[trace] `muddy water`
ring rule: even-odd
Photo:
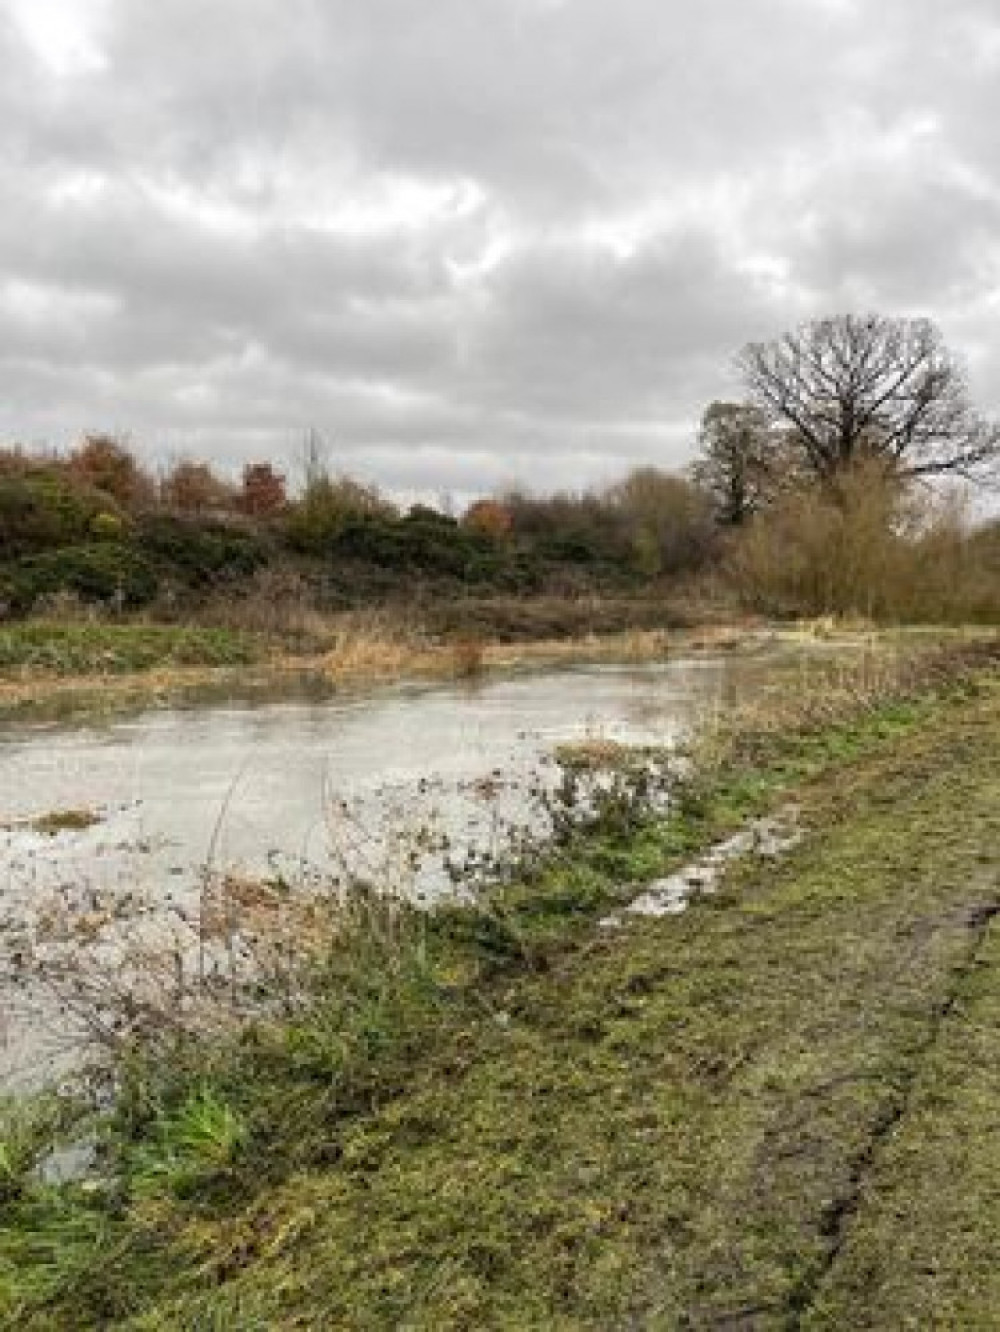
[[[127,895],[177,904],[197,893],[204,867],[282,876],[296,883],[342,871],[365,872],[406,892],[414,837],[431,825],[454,846],[484,845],[525,814],[558,744],[590,738],[672,745],[696,717],[768,673],[766,661],[696,659],[640,667],[600,666],[489,680],[473,686],[398,689],[372,697],[156,711],[98,726],[19,728],[0,733],[0,924],[8,953],[28,944],[25,925],[49,899],[85,912]],[[0,1026],[0,1081],[16,1082],[25,1057],[38,1055],[42,1038],[23,1013],[15,1020],[7,1003],[6,1038]],[[67,809],[91,810],[98,820],[88,828],[45,833],[30,826],[41,815]],[[0,1021],[5,1001],[0,979]]]

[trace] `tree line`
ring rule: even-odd
[[[950,478],[986,486],[998,481],[1000,429],[974,409],[962,367],[930,321],[846,315],[812,321],[769,342],[751,342],[739,356],[745,399],[711,404],[702,417],[695,460],[683,474],[643,466],[603,489],[540,495],[518,488],[475,500],[458,515],[420,504],[402,510],[375,487],[331,470],[315,433],[305,440],[301,486],[291,494],[284,475],[269,461],[248,463],[236,481],[222,476],[205,460],[181,459],[155,477],[122,439],[90,435],[66,455],[0,449],[0,607],[21,614],[62,589],[89,600],[148,605],[166,588],[176,601],[227,579],[245,579],[267,564],[295,561],[342,601],[414,582],[521,593],[583,590],[601,585],[633,587],[670,579],[720,575],[745,603],[772,613],[868,608],[890,614],[885,590],[872,590],[873,569],[892,569],[899,584],[933,580],[918,567],[927,550],[948,545],[976,570],[975,616],[1000,601],[992,562],[996,527],[971,532],[955,501],[928,487]]]

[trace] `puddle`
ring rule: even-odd
[[[734,862],[750,855],[773,859],[784,855],[800,843],[803,834],[798,822],[798,809],[789,807],[770,817],[753,821],[748,827],[713,847],[703,857],[668,876],[651,883],[620,913],[606,917],[600,922],[603,928],[621,927],[624,915],[659,917],[682,914],[696,895],[715,893],[727,867]]]

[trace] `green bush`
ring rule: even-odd
[[[348,521],[331,544],[330,552],[333,557],[353,559],[400,571],[435,576],[449,576],[468,582],[488,581],[499,573],[503,561],[495,540],[486,535],[460,527],[454,520],[418,506],[402,519],[368,516]]]
[[[39,469],[0,475],[0,560],[9,560],[87,541],[93,533],[92,524],[102,515],[119,523],[114,502],[107,496],[83,484],[75,484],[54,470]]]
[[[89,525],[90,535],[97,540],[120,541],[124,533],[124,525],[122,520],[118,515],[105,511],[101,511],[92,518]]]
[[[324,474],[310,479],[302,496],[289,510],[283,524],[284,540],[290,548],[301,553],[320,555],[327,553],[348,524],[369,518],[391,519],[397,516],[394,507],[373,487],[363,485],[347,477],[331,478]]]
[[[561,493],[543,498],[512,492],[503,501],[511,516],[513,536],[549,561],[594,567],[600,565],[627,567],[631,560],[631,530],[619,507],[596,494],[588,493],[581,494]]]
[[[138,524],[135,540],[140,550],[162,573],[173,575],[189,587],[203,587],[218,581],[248,576],[267,562],[269,553],[266,541],[258,534],[246,527],[216,520],[168,513],[147,514]]]
[[[15,561],[0,572],[0,602],[4,603],[11,614],[26,614],[43,598],[70,591],[86,603],[115,605],[121,608],[135,608],[149,603],[156,595],[158,583],[156,573],[145,559],[129,546],[107,542],[99,544],[72,546]]]

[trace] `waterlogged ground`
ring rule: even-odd
[[[0,740],[0,871],[6,892],[24,878],[34,886],[79,875],[94,883],[120,873],[188,882],[208,860],[220,866],[295,876],[305,867],[328,868],[339,834],[339,801],[350,801],[357,834],[377,835],[387,818],[419,821],[443,813],[452,831],[481,821],[482,794],[514,790],[505,812],[515,812],[518,789],[560,742],[588,737],[671,744],[697,713],[723,695],[729,684],[724,663],[707,660],[647,667],[596,667],[446,688],[396,690],[375,697],[155,712],[93,728],[9,730]],[[92,810],[99,822],[54,836],[31,826],[38,817],[62,810]]]
[[[21,1328],[315,1328],[806,1329],[1000,1327],[1000,1078],[1000,682],[995,665],[806,726],[752,739],[671,818],[581,841],[572,857],[503,901],[522,948],[498,952],[504,936],[451,934],[446,912],[436,932],[418,934],[420,967],[383,969],[375,996],[365,968],[341,1003],[347,972],[288,1028],[267,1026],[220,1058],[214,1041],[188,1072],[149,1068],[145,1084],[174,1099],[125,1143],[120,1175],[56,1192],[33,1186],[7,1204],[0,1230],[0,1313]],[[728,852],[727,832],[757,825],[761,854],[742,855],[682,914],[671,911],[672,869],[686,861],[711,874]],[[663,898],[644,916],[627,912],[636,886],[662,875]]]
[[[359,875],[408,897],[429,898],[450,888],[447,866],[503,852],[520,833],[545,831],[537,797],[558,779],[553,751],[563,742],[627,742],[672,747],[698,717],[723,712],[734,695],[770,687],[779,662],[787,670],[787,654],[750,658],[706,658],[639,666],[591,666],[444,687],[400,688],[371,696],[233,703],[145,713],[90,725],[9,727],[0,737],[0,919],[7,962],[33,949],[87,949],[111,972],[120,967],[122,937],[162,947],[162,931],[196,915],[206,873],[279,878],[299,887]],[[13,1088],[51,1079],[79,1040],[71,1015],[14,977],[8,965],[0,1015],[0,1084]]]

